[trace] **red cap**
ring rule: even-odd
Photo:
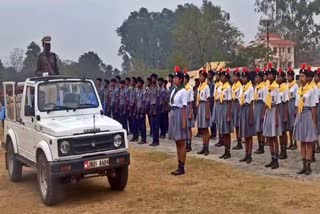
[[[294,71],[293,70],[290,66],[288,69],[288,73],[290,71]]]
[[[260,68],[258,67],[256,67],[255,72],[258,73],[260,72]]]
[[[272,69],[273,67],[273,66],[272,62],[269,62],[268,65],[268,69]]]
[[[207,73],[207,72],[206,68],[203,68],[203,73]]]
[[[247,72],[247,68],[245,67],[243,67],[242,70],[243,73],[246,73]]]
[[[306,64],[302,64],[301,67],[302,70],[305,70],[307,66]]]
[[[239,73],[240,71],[239,67],[238,69],[237,67],[234,71],[235,73]]]
[[[308,65],[307,69],[308,71],[312,71],[312,69],[310,65]]]
[[[180,67],[179,66],[175,66],[175,72],[177,73],[181,71]]]
[[[227,74],[231,73],[230,72],[230,68],[227,68],[226,71]]]
[[[279,74],[283,73],[283,69],[281,68],[279,68],[278,71]]]

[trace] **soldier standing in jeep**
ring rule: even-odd
[[[35,74],[37,76],[43,76],[44,73],[46,73],[51,76],[52,75],[60,75],[59,70],[57,64],[57,58],[56,54],[51,52],[51,38],[50,36],[46,36],[42,39],[43,51],[38,57],[37,68]]]

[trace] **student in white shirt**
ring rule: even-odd
[[[220,95],[219,99],[220,103],[219,119],[218,126],[219,132],[222,136],[223,141],[225,149],[225,151],[223,155],[218,158],[223,159],[227,159],[231,158],[230,148],[231,146],[231,133],[233,133],[234,128],[233,130],[232,111],[232,91],[231,87],[229,83],[230,77],[230,69],[227,69],[221,73],[221,81],[222,83]]]
[[[303,168],[296,174],[302,174],[309,175],[312,173],[311,166],[312,159],[313,157],[314,143],[317,139],[316,130],[316,104],[318,100],[317,96],[313,90],[313,85],[309,84],[307,79],[312,76],[312,71],[308,71],[303,65],[300,71],[300,81],[301,85],[298,91],[298,94],[296,100],[296,104],[297,114],[294,129],[293,136],[295,140],[301,142],[301,155],[303,163]]]
[[[279,143],[277,137],[282,135],[282,131],[279,112],[279,105],[281,102],[279,92],[279,86],[276,82],[277,70],[274,69],[272,64],[269,63],[268,73],[268,77],[269,83],[266,89],[266,94],[264,102],[265,102],[265,114],[263,126],[263,134],[266,138],[266,139],[269,144],[271,156],[272,159],[270,163],[266,164],[265,167],[273,169],[279,168],[279,164],[278,160],[279,156]]]
[[[287,132],[288,131],[290,130],[288,118],[289,116],[288,110],[289,94],[289,90],[288,86],[286,82],[286,75],[282,69],[283,68],[279,68],[278,70],[277,81],[278,85],[279,83],[279,94],[281,102],[279,105],[279,111],[280,117],[279,117],[281,125],[282,131],[282,133],[279,139],[280,139],[280,149],[281,147],[279,159],[287,159],[287,145],[288,141]]]
[[[254,95],[254,112],[255,118],[254,116],[255,129],[258,141],[259,148],[255,151],[255,154],[263,154],[264,152],[265,138],[262,134],[263,128],[263,116],[264,118],[263,111],[265,105],[264,102],[265,97],[266,85],[264,81],[263,82],[264,73],[262,70],[261,72],[259,68],[256,68],[256,70],[255,83],[256,83]]]
[[[199,75],[200,85],[198,88],[197,103],[197,126],[202,135],[203,141],[203,147],[201,151],[196,154],[204,154],[206,157],[209,153],[209,138],[210,138],[208,129],[210,126],[210,90],[206,80],[207,76],[207,73],[205,69],[199,71]]]
[[[292,150],[296,150],[297,149],[297,145],[296,141],[293,140],[293,129],[295,121],[295,102],[297,94],[297,91],[299,87],[295,80],[295,74],[294,72],[290,67],[287,72],[288,86],[289,90],[289,94],[288,113],[288,122],[290,130],[289,129],[289,134],[290,144],[288,148],[288,149]]]
[[[186,158],[186,145],[185,143],[187,139],[187,118],[186,111],[188,96],[187,92],[184,87],[183,80],[184,80],[184,76],[183,72],[179,71],[175,73],[174,82],[176,86],[173,90],[170,97],[170,105],[171,109],[170,113],[169,134],[169,139],[174,140],[176,144],[177,149],[178,165],[178,169],[170,174],[177,176],[185,174],[185,167],[184,169]]]
[[[190,77],[187,72],[184,72],[184,83],[187,94],[187,121],[188,137],[186,143],[186,148],[187,152],[193,151],[192,150],[192,128],[196,127],[195,126],[194,117],[193,118],[194,112],[193,114],[194,96],[194,92],[192,89],[192,88],[189,83]]]
[[[256,132],[254,126],[254,112],[253,108],[254,94],[254,89],[252,83],[249,78],[249,74],[248,74],[247,70],[243,70],[242,75],[242,81],[243,85],[240,91],[240,94],[239,99],[241,108],[240,113],[239,133],[239,137],[245,139],[245,156],[244,158],[239,161],[241,162],[245,162],[249,165],[252,161],[253,138],[256,134]]]

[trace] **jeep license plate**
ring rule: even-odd
[[[109,158],[105,159],[95,160],[89,161],[85,161],[84,164],[84,168],[87,169],[97,168],[100,167],[109,166]]]

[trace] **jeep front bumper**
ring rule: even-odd
[[[130,163],[130,153],[126,152],[120,152],[122,153],[112,154],[102,155],[75,160],[65,161],[61,161],[51,162],[49,163],[50,167],[50,173],[52,177],[59,177],[78,176],[103,173],[107,170],[110,169],[119,168],[124,166],[128,166]],[[106,166],[94,168],[90,168],[90,169],[85,168],[85,162],[98,160],[102,160],[100,159],[108,159],[110,163]]]

